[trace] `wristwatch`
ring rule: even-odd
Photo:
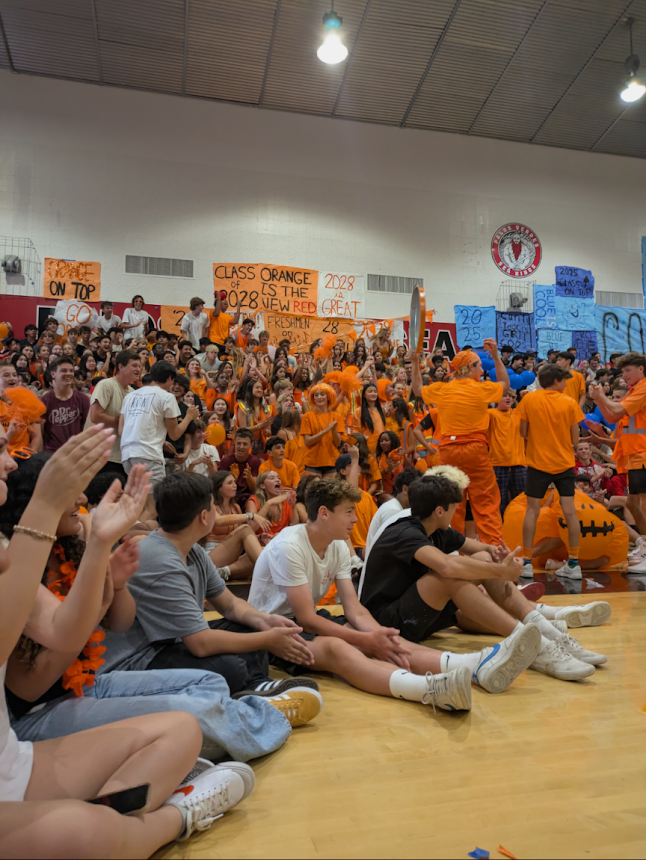
[[[247,512],[246,514],[248,521],[252,521],[254,519],[255,515],[255,513],[253,512]]]

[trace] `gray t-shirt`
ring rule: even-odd
[[[139,543],[140,555],[139,568],[129,582],[128,587],[136,603],[136,618],[130,629],[124,633],[107,632],[104,644],[107,649],[104,655],[105,662],[100,671],[105,672],[116,670],[144,670],[165,645],[178,642],[184,637],[208,628],[208,624],[204,617],[204,600],[222,594],[227,588],[205,550],[196,544],[189,553],[185,565],[174,545],[158,532],[153,532]]]

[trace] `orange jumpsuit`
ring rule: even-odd
[[[489,420],[488,403],[497,403],[503,396],[503,384],[496,382],[479,382],[469,377],[458,377],[447,383],[435,383],[422,387],[422,396],[426,404],[434,403],[437,407],[442,427],[442,437],[439,447],[439,463],[455,466],[467,474],[470,479],[468,495],[479,537],[482,542],[496,545],[502,543],[502,521],[500,513],[500,494],[489,454],[487,432]],[[452,527],[464,533],[466,505],[465,498],[453,516]]]

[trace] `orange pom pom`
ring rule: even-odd
[[[327,384],[340,384],[342,376],[342,373],[339,371],[332,371],[324,376],[322,381]]]
[[[337,341],[337,336],[329,334],[324,337],[321,346],[314,350],[314,358],[319,361],[326,360],[330,356]]]
[[[342,372],[339,384],[343,393],[349,398],[351,394],[362,389],[363,385],[362,381],[358,377],[358,368],[351,366],[349,366]]]
[[[5,389],[4,396],[10,402],[13,409],[12,420],[18,425],[28,425],[34,422],[39,421],[46,410],[45,406],[35,393],[28,389],[24,388],[15,387],[13,388]]]

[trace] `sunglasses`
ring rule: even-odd
[[[13,451],[11,455],[13,459],[19,459],[26,460],[38,452],[29,448],[25,446],[26,447],[19,448]]]

